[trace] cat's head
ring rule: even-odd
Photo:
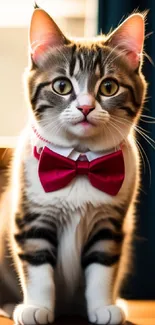
[[[130,131],[131,127],[135,122],[140,114],[145,94],[146,85],[141,72],[142,56],[144,37],[144,15],[136,13],[132,15],[127,19],[115,30],[110,34],[106,36],[100,36],[93,39],[70,39],[66,38],[55,23],[47,13],[40,9],[36,9],[33,14],[30,29],[30,40],[31,66],[28,72],[28,85],[29,99],[31,104],[33,115],[45,138],[57,145],[68,146],[81,147],[92,150],[99,150],[108,149],[116,146],[126,139]]]

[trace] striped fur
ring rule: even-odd
[[[129,249],[134,223],[134,205],[139,185],[139,159],[133,133],[133,127],[140,115],[145,95],[146,84],[141,72],[141,62],[138,63],[138,67],[133,69],[129,63],[128,54],[113,46],[109,37],[101,37],[91,40],[64,40],[63,45],[61,36],[61,45],[54,47],[50,45],[37,62],[31,53],[31,65],[27,70],[27,89],[31,111],[31,119],[41,136],[39,140],[30,127],[25,131],[15,157],[13,177],[13,197],[12,228],[10,238],[13,253],[19,273],[24,295],[24,302],[16,308],[14,315],[15,321],[20,324],[21,320],[25,324],[45,324],[54,319],[54,313],[56,316],[64,312],[71,311],[84,312],[87,307],[87,313],[90,321],[99,324],[119,324],[123,319],[123,313],[120,308],[115,305],[115,298],[127,265],[126,259],[129,254]],[[81,152],[92,151],[96,152],[110,150],[121,144],[125,163],[125,180],[119,193],[113,197],[94,188],[84,176],[77,177],[67,187],[55,192],[45,193],[38,178],[38,162],[32,155],[32,143],[39,148],[45,145],[43,138],[55,145],[63,147],[72,147]],[[68,95],[62,96],[56,93],[53,88],[54,79],[60,77],[69,78],[72,88]],[[106,79],[116,81],[119,90],[111,97],[101,95],[101,82]],[[87,105],[90,100],[96,108],[86,117],[92,126],[86,129],[81,124],[83,117],[81,112],[77,109],[79,105]],[[85,287],[86,306],[82,295]],[[60,33],[56,27],[55,34]],[[83,273],[85,277],[83,284]]]
[[[57,51],[46,59],[41,68],[48,74],[45,74],[46,79],[44,82],[44,76],[42,76],[42,82],[40,82],[40,74],[38,70],[33,71],[33,79],[30,75],[29,86],[29,90],[32,107],[37,116],[49,108],[60,107],[58,108],[63,110],[76,96],[74,92],[65,104],[64,99],[54,95],[51,91],[49,85],[51,85],[51,80],[49,66],[53,74],[55,71],[61,75],[68,76],[68,71],[70,78],[74,76],[78,83],[81,90],[84,85],[84,80],[83,75],[84,73],[88,83],[88,92],[92,93],[98,80],[105,77],[111,77],[119,81],[119,85],[123,88],[121,94],[125,94],[124,98],[119,95],[108,99],[104,102],[99,94],[95,94],[101,105],[104,110],[111,110],[112,116],[124,116],[132,120],[137,114],[140,108],[144,93],[144,84],[135,71],[132,72],[124,61],[124,57],[118,55],[117,51],[112,53],[110,48],[101,43],[97,43],[85,45],[86,44],[72,43]],[[123,109],[125,111],[123,115],[118,111]],[[57,66],[61,60],[61,69]],[[76,74],[76,65],[78,65],[78,70]],[[47,104],[42,106],[45,100]],[[121,72],[121,79],[119,76]]]

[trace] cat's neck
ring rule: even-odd
[[[39,147],[47,146],[50,148],[55,148],[59,150],[60,152],[71,148],[77,152],[82,153],[94,152],[101,154],[101,153],[106,154],[110,153],[108,152],[113,152],[118,150],[121,146],[122,144],[117,145],[117,147],[112,147],[104,149],[105,148],[99,149],[101,150],[96,150],[89,148],[88,144],[82,143],[74,145],[66,146],[58,144],[56,144],[50,141],[44,136],[42,134],[37,128],[36,126],[32,125],[32,136],[33,138],[32,145]]]

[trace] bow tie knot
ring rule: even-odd
[[[87,175],[89,172],[89,162],[87,161],[83,161],[77,160],[76,163],[76,174],[79,175]]]

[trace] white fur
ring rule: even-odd
[[[80,68],[79,60],[76,60],[76,62],[74,70],[74,75],[75,75],[79,72]]]
[[[27,283],[24,294],[24,303],[28,305],[32,305],[34,304],[46,307],[47,308],[54,311],[55,297],[55,291],[54,278],[53,280],[54,274],[53,269],[47,264],[43,264],[45,265],[37,266],[37,267],[30,265],[27,266],[27,277],[28,275]]]
[[[115,269],[114,267],[109,267],[94,263],[94,264],[88,266],[85,272],[86,274],[86,297],[88,304],[88,309],[91,313],[91,311],[96,309],[102,305],[111,305],[113,302],[113,287],[112,289]]]
[[[114,305],[113,296],[113,291],[114,277],[115,267],[108,267],[98,264],[93,264],[88,266],[85,272],[86,274],[86,291],[87,307],[88,315],[90,322],[100,324],[107,324],[111,325],[120,324],[124,319],[124,315],[120,308]]]
[[[30,265],[27,266],[27,279],[24,286],[24,303],[17,306],[14,312],[14,317],[15,323],[25,325],[29,324],[33,325],[37,323],[38,324],[44,324],[53,322],[54,318],[55,300],[55,291],[54,276],[54,272],[52,268],[47,264],[42,265],[37,267]]]
[[[71,294],[74,292],[77,285],[79,281],[80,271],[81,273],[80,261],[82,238],[77,238],[77,231],[78,225],[80,222],[80,216],[75,211],[74,216],[75,218],[69,221],[62,234],[60,241],[58,253],[58,263],[57,268],[58,278],[62,279],[62,273],[65,280],[64,282],[66,283],[68,293]]]
[[[13,316],[15,323],[15,324],[26,325],[41,325],[50,324],[53,322],[54,318],[54,316],[52,312],[48,309],[39,305],[31,305],[21,304],[17,306],[14,312]]]

